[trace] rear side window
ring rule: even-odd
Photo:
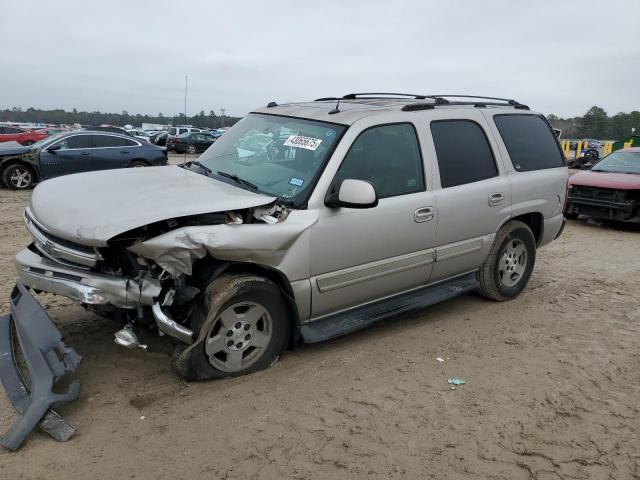
[[[94,144],[95,148],[115,147],[134,146],[138,144],[134,141],[122,137],[107,135],[94,135]]]
[[[521,172],[551,168],[564,167],[564,161],[553,133],[546,121],[538,115],[495,115],[494,120],[507,149],[513,165],[516,170]]]
[[[167,133],[170,135],[175,135],[177,130],[176,128],[170,128]]]
[[[445,120],[431,122],[431,131],[435,147],[440,172],[441,186],[445,188],[476,182],[497,176],[498,172],[493,154],[483,129],[475,122],[468,120]]]

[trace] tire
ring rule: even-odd
[[[574,220],[578,218],[579,216],[579,214],[575,213],[571,213],[565,212],[564,215],[565,218],[570,220]]]
[[[198,337],[194,344],[175,354],[171,361],[174,371],[181,377],[187,380],[206,380],[233,377],[255,372],[267,368],[276,362],[288,344],[291,329],[288,310],[280,289],[272,282],[264,277],[248,274],[225,274],[211,281],[198,299],[191,317],[191,326]],[[260,346],[254,342],[259,339]]]
[[[2,180],[5,186],[14,190],[25,190],[33,187],[36,181],[35,174],[32,168],[26,165],[14,163],[6,166],[2,173]]]
[[[150,166],[148,163],[142,160],[134,160],[129,163],[128,168],[135,168],[146,167]]]
[[[195,154],[197,151],[196,146],[191,144],[189,144],[186,149],[187,153],[191,154]]]
[[[28,141],[26,141],[21,145],[26,146],[30,146],[34,144],[35,142],[30,140]]]
[[[501,228],[496,235],[494,242],[486,259],[478,274],[481,295],[495,301],[505,301],[516,297],[524,288],[528,282],[534,268],[536,252],[536,243],[531,229],[521,221],[510,221]]]

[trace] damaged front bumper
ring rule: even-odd
[[[37,291],[42,291],[67,297],[84,304],[93,305],[111,305],[121,308],[136,308],[141,305],[150,306],[154,304],[154,299],[160,295],[161,291],[160,282],[155,279],[147,278],[138,283],[126,278],[98,274],[90,271],[65,267],[51,262],[26,247],[14,257],[20,280],[23,284]]]
[[[21,283],[17,283],[11,295],[11,312],[0,317],[0,378],[9,399],[20,416],[6,434],[0,437],[0,444],[9,449],[16,450],[21,446],[30,432],[37,426],[58,441],[67,441],[76,430],[50,409],[57,405],[75,400],[79,394],[80,386],[77,380],[71,382],[65,393],[55,393],[52,389],[66,374],[74,371],[82,359],[77,353],[62,342],[62,336],[46,312]],[[26,385],[17,363],[14,348],[14,332],[17,337],[30,379],[30,386]]]

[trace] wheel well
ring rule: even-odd
[[[298,342],[298,336],[299,314],[293,291],[287,277],[281,272],[272,268],[257,264],[245,262],[237,262],[223,261],[207,256],[195,262],[192,269],[193,273],[192,277],[192,281],[200,288],[219,276],[225,273],[241,273],[259,275],[267,278],[279,287],[282,293],[288,308],[290,315],[291,331],[290,348],[293,348]]]
[[[130,161],[128,165],[130,165],[135,162],[142,162],[148,165],[150,165],[150,163],[144,159],[140,158],[135,158]]]
[[[537,246],[542,239],[543,227],[543,217],[541,213],[535,212],[524,214],[512,218],[509,220],[517,220],[522,222],[528,225],[532,232],[534,236]]]
[[[0,179],[3,175],[5,170],[12,165],[22,165],[28,168],[33,172],[34,176],[34,180],[36,183],[39,179],[39,173],[37,169],[32,165],[26,162],[19,160],[15,160],[11,159],[13,160],[8,160],[0,165]]]

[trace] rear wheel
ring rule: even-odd
[[[530,278],[535,264],[536,248],[535,239],[531,230],[527,225],[519,221],[510,221],[501,228],[496,235],[494,242],[486,259],[478,274],[480,285],[480,293],[487,298],[497,301],[504,301],[514,298],[524,289]]]
[[[26,141],[21,145],[26,146],[30,146],[34,144],[36,142],[29,140],[27,141]]]
[[[35,183],[35,175],[33,170],[29,166],[21,164],[10,164],[3,169],[2,178],[3,182],[8,188],[16,190],[22,190],[32,188]]]
[[[211,281],[198,301],[191,318],[192,327],[198,338],[194,344],[175,355],[172,360],[172,365],[177,374],[188,380],[202,380],[237,376],[257,371],[266,368],[275,363],[286,347],[290,333],[290,323],[287,309],[279,288],[269,280],[263,277],[247,274],[230,274],[221,276]]]
[[[187,153],[191,154],[195,154],[196,152],[196,146],[191,144],[190,143],[187,147]]]
[[[142,160],[133,160],[128,166],[129,168],[133,168],[146,167],[150,166],[148,163]]]

